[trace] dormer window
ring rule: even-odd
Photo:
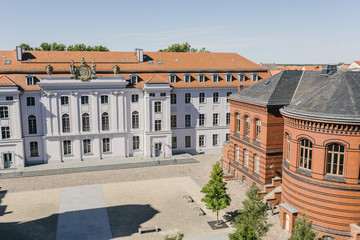
[[[172,83],[176,83],[176,75],[174,74],[170,74],[168,75],[169,77],[169,82]]]
[[[138,82],[138,76],[135,74],[130,74],[130,83],[133,84],[137,84]]]
[[[197,74],[198,76],[198,82],[200,83],[205,82],[205,75],[201,73]]]
[[[34,80],[34,76],[30,75],[29,75],[27,76],[26,77],[26,85],[29,86],[33,86],[35,82]]]
[[[245,82],[245,74],[243,73],[237,73],[238,78],[239,82]]]
[[[191,78],[190,74],[186,73],[188,74],[183,74],[184,82],[186,83],[190,83],[191,82]]]
[[[211,73],[212,81],[213,82],[218,82],[219,81],[219,77],[218,74],[214,73],[212,75]]]
[[[256,73],[252,73],[250,74],[252,82],[257,82],[258,80],[258,74]]]
[[[227,83],[228,82],[232,82],[232,74],[230,73],[224,73],[224,75]]]

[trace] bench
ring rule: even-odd
[[[139,227],[138,230],[139,234],[141,234],[147,232],[159,232],[160,230],[160,228],[156,226],[152,227]]]
[[[200,207],[196,206],[195,207],[194,205],[193,210],[195,210],[198,216],[204,216],[205,214],[205,213]]]
[[[194,200],[188,195],[183,195],[183,198],[187,201],[185,202],[190,203],[194,202]]]

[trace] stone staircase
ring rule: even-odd
[[[276,205],[280,202],[281,198],[281,187],[282,179],[279,177],[275,177],[271,179],[273,183],[264,185],[264,191],[260,191],[259,194],[259,196],[263,198],[265,204],[267,204],[269,202],[270,202],[272,206]]]

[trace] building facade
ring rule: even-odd
[[[0,168],[13,168],[34,164],[136,156],[151,157],[168,157],[175,153],[192,153],[221,151],[222,143],[229,137],[230,105],[227,101],[227,96],[237,91],[242,86],[252,85],[268,77],[267,70],[237,54],[229,53],[176,53],[144,52],[140,48],[133,52],[40,52],[34,51],[24,52],[19,48],[17,51],[2,51],[0,62],[0,119],[2,134],[0,142],[1,161]],[[86,63],[87,59],[93,63]]]
[[[318,232],[318,236],[327,239],[360,239],[360,149],[360,117],[359,113],[360,75],[356,72],[333,72],[331,68],[328,73],[320,73],[316,71],[284,71],[260,83],[234,94],[230,97],[231,107],[231,132],[230,141],[224,144],[224,157],[223,166],[241,178],[245,178],[248,183],[255,182],[265,193],[269,193],[268,188],[274,189],[274,177],[282,179],[279,197],[281,225],[291,233],[296,219],[301,219],[303,213],[307,214],[312,222],[314,231]]]

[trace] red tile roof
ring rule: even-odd
[[[0,77],[0,87],[3,86],[16,86],[16,84],[7,77],[8,76],[3,75],[1,76]]]

